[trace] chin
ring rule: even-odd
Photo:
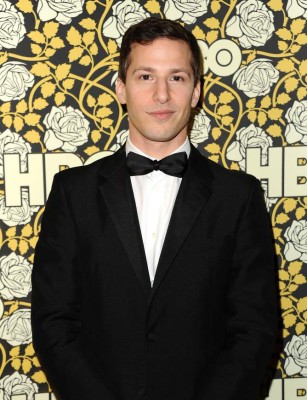
[[[171,135],[164,132],[162,133],[156,132],[158,133],[146,135],[145,137],[149,140],[155,142],[168,142],[174,140],[178,135],[179,134],[175,134]]]

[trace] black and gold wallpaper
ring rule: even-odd
[[[291,400],[307,398],[307,184],[307,4],[306,0],[89,0],[0,0],[0,318],[0,400],[47,400],[54,397],[33,349],[30,320],[31,304],[31,275],[35,246],[39,235],[41,219],[54,174],[62,168],[86,164],[113,153],[124,143],[128,133],[127,116],[115,95],[119,52],[122,36],[129,26],[149,16],[176,20],[193,33],[197,39],[204,59],[204,75],[202,79],[202,97],[190,120],[190,141],[204,155],[227,168],[245,171],[261,179],[268,211],[271,217],[276,249],[276,265],[280,294],[280,338],[268,377],[274,378],[268,400]]]

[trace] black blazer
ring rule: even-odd
[[[271,234],[259,182],[253,177],[243,173],[227,170],[201,156],[192,146],[188,169],[184,177],[177,197],[152,288],[150,282],[132,189],[125,162],[125,153],[123,149],[111,156],[84,167],[73,168],[57,174],[45,210],[40,237],[37,247],[33,275],[33,342],[44,369],[59,400],[251,400],[258,399],[259,388],[269,362],[276,329],[276,307]]]

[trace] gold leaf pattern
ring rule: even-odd
[[[282,11],[283,7],[283,3],[282,0],[271,0],[268,2],[268,6],[274,11]]]
[[[114,98],[110,95],[106,93],[101,94],[98,98],[98,104],[101,106],[107,106],[111,104],[114,100]]]
[[[144,6],[147,10],[147,11],[151,13],[156,14],[160,13],[160,3],[158,1],[154,0],[150,0],[146,2]]]
[[[305,324],[301,322],[300,322],[296,325],[295,330],[297,335],[299,335],[303,333],[304,333],[305,329]]]
[[[287,314],[284,318],[283,320],[284,322],[284,326],[287,328],[291,327],[296,324],[297,316],[295,314],[289,313],[291,314]]]
[[[24,124],[23,119],[17,116],[17,117],[14,118],[14,123],[13,121],[15,130],[17,132],[21,131],[24,126]]]
[[[40,44],[44,44],[46,40],[45,36],[39,31],[37,30],[35,31],[31,31],[33,32],[28,33],[28,37],[33,41],[36,43]]]
[[[80,46],[82,43],[82,37],[80,33],[76,28],[72,26],[68,31],[67,34],[67,41],[68,41],[70,45],[75,46]]]
[[[301,33],[303,34],[299,34],[296,39],[296,42],[300,45],[306,45],[307,43],[307,34],[305,33]]]
[[[300,65],[299,67],[299,71],[302,76],[303,76],[307,75],[307,60],[303,60]]]
[[[33,356],[35,354],[34,350],[33,345],[31,342],[26,348],[25,351],[25,355],[29,356]]]
[[[50,22],[46,22],[43,28],[43,32],[46,37],[46,38],[50,39],[56,36],[58,32],[59,27],[59,23],[52,21],[48,21]]]
[[[38,132],[34,130],[29,130],[24,136],[25,139],[31,143],[39,143],[40,141],[40,136]]]
[[[297,200],[289,198],[288,200],[287,198],[283,204],[283,207],[286,213],[288,213],[292,211],[296,208],[297,202]]]
[[[281,300],[281,309],[283,310],[287,310],[292,308],[293,307],[293,303],[292,303],[291,299],[290,299],[287,297],[281,297],[280,302]]]
[[[69,64],[63,63],[65,64],[62,64],[58,65],[55,71],[56,78],[60,81],[68,77],[71,67]]]
[[[305,311],[307,310],[307,297],[302,297],[304,298],[299,299],[297,305],[297,307],[300,312]]]
[[[95,20],[94,20],[91,18],[87,18],[83,19],[79,24],[85,29],[90,30],[95,30],[96,28],[96,24]]]
[[[17,357],[20,353],[20,346],[15,346],[17,347],[13,347],[9,352],[10,356],[13,357]]]
[[[211,29],[218,29],[220,26],[220,22],[217,18],[213,17],[209,18],[204,21],[205,26],[206,26]]]
[[[300,34],[304,29],[306,24],[306,20],[300,18],[292,21],[290,27],[291,30],[294,35]]]
[[[89,155],[89,156],[94,154],[98,152],[100,149],[96,146],[91,146],[87,148],[83,151],[88,155]]]
[[[204,40],[205,38],[205,34],[203,30],[198,26],[196,26],[193,30],[192,32],[194,36],[198,39]]]
[[[289,217],[288,215],[284,213],[280,213],[278,216],[277,214],[276,221],[278,224],[284,224],[289,221]]]
[[[12,368],[17,371],[20,369],[21,365],[21,360],[17,358],[15,359],[13,359],[11,363]]]
[[[294,276],[294,275],[298,274],[301,270],[303,264],[301,264],[303,263],[298,261],[294,261],[289,264],[288,272],[289,270],[290,274]]]
[[[24,374],[26,374],[31,370],[32,366],[32,362],[28,359],[24,359],[22,362],[22,369]]]
[[[306,279],[304,275],[303,274],[299,274],[295,276],[293,280],[294,283],[300,285],[298,284],[302,284],[306,283]]]
[[[39,372],[35,372],[32,376],[31,374],[31,378],[32,378],[34,382],[38,383],[42,384],[40,383],[45,383],[47,382],[46,375],[42,372],[44,371],[37,371]]]
[[[220,1],[216,0],[213,0],[211,3],[211,9],[214,14],[218,13],[221,8],[221,6]]]
[[[281,271],[280,269],[278,273],[279,275],[279,279],[284,281],[288,281],[289,279],[289,273],[286,271],[281,269]]]
[[[33,12],[33,5],[31,1],[29,0],[19,0],[17,4],[16,5],[21,11],[25,13],[29,13]]]
[[[217,144],[213,143],[211,144],[210,144],[206,146],[205,145],[205,149],[208,153],[213,154],[218,154],[220,151],[220,146]]]
[[[281,39],[287,40],[291,40],[292,38],[292,34],[290,30],[285,28],[280,28],[282,29],[278,29],[276,33]]]
[[[212,136],[214,140],[218,140],[221,135],[222,132],[220,128],[215,127],[215,128],[212,129]]]
[[[31,70],[31,72],[39,77],[45,77],[49,75],[50,75],[51,72],[49,66],[46,64],[42,62],[39,62],[33,66]]]
[[[270,125],[267,129],[266,129],[269,134],[273,137],[276,137],[281,136],[282,131],[279,125],[275,124]]]

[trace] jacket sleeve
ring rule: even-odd
[[[277,333],[277,303],[274,268],[274,260],[271,229],[260,185],[257,180],[251,178],[250,192],[238,225],[231,268],[229,272],[226,299],[226,333],[223,345],[217,356],[208,376],[204,377],[204,383],[194,400],[255,400],[260,398],[260,387],[267,371]]]
[[[36,249],[32,280],[32,319],[33,343],[39,359],[58,400],[86,400],[90,399],[113,400],[118,400],[106,385],[95,363],[94,355],[88,353],[86,343],[82,343],[82,327],[79,316],[80,310],[80,298],[78,294],[80,283],[78,272],[76,252],[77,248],[77,239],[74,219],[69,208],[62,186],[60,174],[55,176],[53,186],[47,202],[42,222],[40,237]]]

